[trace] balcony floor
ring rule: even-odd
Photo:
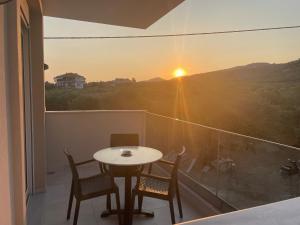
[[[66,215],[70,185],[71,174],[68,168],[65,168],[48,175],[47,186],[47,192],[33,195],[29,200],[28,211],[28,225],[72,225],[72,218],[68,222],[66,219]],[[184,218],[180,220],[178,213],[176,200],[174,200],[175,210],[176,222],[182,222],[190,220],[197,219],[218,214],[217,210],[215,209],[203,199],[197,196],[186,187],[181,185],[181,190],[183,209]],[[106,203],[106,197],[105,196],[82,202],[79,214],[78,225],[113,225],[117,224],[117,216],[111,216],[107,218],[101,218],[100,213],[105,209]],[[149,198],[144,198],[143,208],[155,212],[155,218],[148,218],[141,216],[134,216],[133,220],[133,224],[138,225],[163,225],[171,224],[168,202]],[[83,166],[80,170],[80,176],[85,176],[93,174],[93,171],[98,171],[97,165],[91,166]],[[124,180],[119,177],[116,181],[120,188],[121,202],[124,198]],[[115,207],[114,198],[112,198],[112,206]],[[75,205],[73,201],[73,210]]]

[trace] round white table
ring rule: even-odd
[[[94,159],[100,162],[111,166],[124,168],[125,186],[125,208],[123,212],[124,214],[124,224],[129,225],[131,220],[131,198],[132,186],[131,188],[132,183],[131,178],[135,175],[134,172],[138,166],[149,164],[157,161],[161,159],[163,155],[160,151],[155,149],[146,147],[138,146],[134,147],[128,146],[124,146],[120,147],[116,147],[106,148],[98,151],[93,155]],[[117,213],[111,210],[110,212],[106,212],[102,213],[102,216],[106,216]],[[152,216],[154,214],[144,213],[143,214]],[[126,154],[126,153],[130,152],[130,155]]]
[[[125,147],[116,147],[106,148],[99,151],[94,154],[94,159],[101,162],[105,164],[116,166],[138,166],[147,164],[155,162],[161,159],[163,155],[160,151],[152,148],[144,147],[140,146],[134,147],[127,147],[123,146]],[[127,157],[122,156],[122,152],[123,153],[127,151],[130,151],[132,155]]]

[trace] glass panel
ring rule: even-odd
[[[288,171],[293,164],[288,162],[288,158],[297,162],[300,157],[300,152],[291,148],[278,145],[253,139],[230,134],[222,133],[221,136],[220,166],[220,171],[218,195],[237,208],[241,209],[292,198],[300,195],[300,183],[298,171]],[[287,171],[280,168],[285,164]]]
[[[162,150],[166,159],[174,160],[175,153],[185,146],[188,151],[182,162],[180,170],[184,173],[198,182],[202,186],[218,197],[234,207],[240,209],[261,205],[300,196],[300,184],[299,173],[296,166],[300,157],[300,153],[299,149],[233,133],[207,127],[192,123],[150,113],[146,113],[146,141],[147,146],[153,147]]]
[[[172,119],[158,115],[147,113],[146,133],[147,137],[146,138],[147,146],[156,148],[162,151],[165,159],[174,160],[177,152],[181,150],[184,145],[186,147],[187,153],[183,159],[180,168],[182,172],[199,182],[206,188],[212,192],[216,193],[217,176],[212,176],[215,169],[210,166],[208,166],[209,162],[214,160],[217,158],[216,143],[216,134],[199,126],[195,126],[188,123],[184,123],[179,120]]]

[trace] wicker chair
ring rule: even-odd
[[[160,160],[157,162],[167,166],[171,168],[170,177],[164,177],[151,174],[152,170],[152,165],[150,165],[149,170],[147,174],[143,173],[140,173],[137,178],[137,183],[133,191],[132,197],[132,201],[131,205],[133,210],[135,198],[136,194],[138,197],[138,210],[141,211],[143,201],[143,197],[150,197],[168,201],[170,209],[172,224],[175,224],[174,208],[173,203],[173,199],[176,194],[178,205],[179,213],[181,218],[183,217],[182,208],[178,184],[177,173],[180,161],[185,152],[185,147],[183,149],[177,156],[175,162],[172,162],[164,160]]]
[[[71,169],[72,175],[72,182],[70,194],[68,207],[67,218],[69,221],[71,212],[73,199],[75,196],[76,202],[75,212],[74,216],[73,225],[76,225],[77,223],[79,211],[81,201],[90,199],[105,195],[109,195],[113,193],[116,195],[116,202],[118,214],[119,225],[121,224],[120,206],[120,202],[119,191],[117,186],[114,182],[113,178],[110,174],[106,173],[100,173],[97,175],[92,176],[83,178],[80,178],[78,172],[77,167],[88,163],[95,162],[94,160],[90,160],[82,162],[75,163],[71,154],[66,151],[65,150],[65,154],[68,160]]]
[[[125,134],[111,134],[110,141],[110,145],[111,147],[128,146],[139,146],[139,135],[137,134],[127,134],[123,133]]]

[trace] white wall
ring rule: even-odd
[[[10,185],[12,210],[12,224],[26,224],[26,205],[25,182],[25,153],[24,126],[24,113],[23,90],[22,58],[21,37],[21,0],[16,0],[6,4],[6,37],[5,44],[7,48],[7,54],[5,55],[7,68],[6,71],[7,115],[8,115],[7,119],[8,129],[7,128],[8,138],[10,179],[11,187]]]
[[[8,117],[7,110],[6,75],[6,62],[5,58],[6,54],[5,39],[5,35],[6,31],[5,26],[5,8],[0,6],[0,135],[1,133],[0,140],[0,175],[1,179],[0,190],[0,224],[6,224],[8,225],[12,223],[11,212],[11,202],[10,179],[9,157],[8,134],[8,123],[7,125]]]
[[[70,152],[73,154],[76,160],[80,161],[92,158],[93,154],[98,150],[105,147],[108,147],[110,143],[110,135],[113,133],[138,133],[140,137],[140,144],[144,146],[145,140],[145,111],[69,111],[67,112],[46,112],[46,140],[47,162],[47,171],[56,171],[67,165],[67,162],[63,153],[64,148],[68,147]]]
[[[8,127],[3,132],[8,132],[8,139],[11,157],[11,172],[13,177],[12,192],[17,192],[13,196],[16,207],[20,207],[24,215],[26,210],[25,198],[23,194],[25,186],[25,175],[24,170],[25,166],[24,141],[25,136],[24,129],[24,104],[22,58],[21,33],[21,21],[24,20],[24,23],[30,25],[30,42],[31,47],[30,51],[31,67],[31,95],[33,103],[32,110],[33,119],[32,122],[33,129],[31,130],[33,139],[34,166],[33,177],[34,188],[33,192],[45,191],[45,179],[46,175],[45,162],[45,148],[44,136],[45,127],[44,114],[45,108],[44,99],[44,70],[43,41],[43,20],[41,0],[15,0],[5,5],[6,11],[6,21],[2,16],[4,6],[0,6],[1,10],[1,26],[0,30],[1,38],[6,38],[4,47],[0,49],[0,57],[5,57],[6,68],[0,66],[0,73],[6,69],[6,84],[1,81],[1,85],[5,85],[0,91],[6,91],[7,96],[1,94],[1,98],[6,99],[8,116],[6,121]],[[5,47],[8,49],[5,55],[1,55]],[[6,26],[6,30],[1,30],[4,23]],[[4,130],[2,123],[0,128]],[[1,110],[6,110],[2,106]],[[5,102],[1,100],[1,104]],[[24,219],[19,216],[18,218]]]
[[[26,224],[26,205],[25,182],[24,125],[23,81],[22,64],[21,31],[21,18],[25,19],[29,23],[29,8],[26,0],[15,0],[5,5],[0,6],[0,179],[0,224],[7,225],[21,225]],[[40,114],[44,115],[44,105],[41,106],[40,102],[43,103],[44,99],[43,93],[36,95],[37,91],[33,90],[32,94],[41,98],[38,105]],[[42,138],[40,138],[39,151],[44,152],[43,145],[44,128],[42,123],[40,122],[41,129],[37,131]],[[36,89],[44,91],[43,80],[39,79],[36,85]],[[39,57],[41,68],[43,68],[43,59],[42,54]],[[36,10],[41,18],[41,9],[36,6]],[[42,43],[42,32],[37,32],[37,34]],[[42,49],[42,44],[39,44],[39,49]],[[39,0],[30,0],[32,2]],[[34,28],[36,24],[32,24]],[[38,75],[43,76],[41,73]]]

